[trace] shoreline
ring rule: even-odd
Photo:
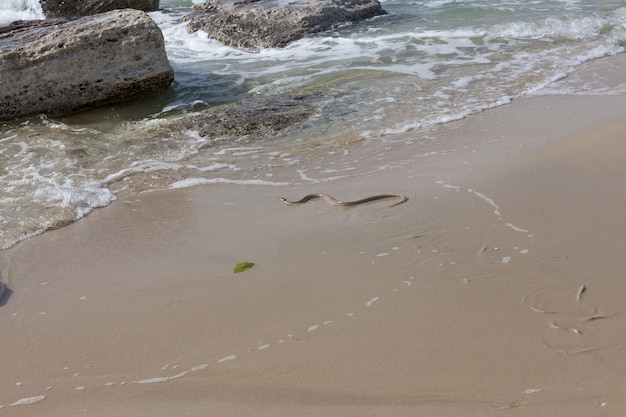
[[[382,152],[364,145],[351,150],[350,158],[374,158],[384,168],[321,184],[276,187],[215,185],[127,196],[73,224],[30,239],[0,253],[0,272],[13,294],[0,307],[1,343],[0,415],[101,415],[192,415],[355,416],[370,413],[394,417],[416,412],[436,416],[486,416],[507,412],[517,416],[617,413],[626,411],[626,344],[622,342],[626,329],[620,318],[626,295],[620,280],[626,263],[623,259],[626,147],[622,140],[626,127],[626,96],[533,96],[438,127],[435,141],[414,137],[420,146],[392,143]],[[339,199],[350,200],[381,193],[405,193],[410,201],[392,208],[386,201],[343,210],[318,202],[290,208],[278,198],[296,199],[313,192],[326,192]],[[253,269],[233,275],[232,266],[241,261],[255,262]],[[296,176],[294,167],[273,178]]]

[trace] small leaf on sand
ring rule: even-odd
[[[233,273],[239,273],[251,268],[255,265],[253,262],[243,262],[236,264],[236,265],[233,270]]]

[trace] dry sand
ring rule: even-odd
[[[529,98],[440,127],[432,139],[414,137],[414,145],[390,144],[384,153],[362,144],[351,150],[350,158],[372,159],[370,166],[385,166],[331,182],[278,187],[218,185],[124,197],[73,225],[28,240],[0,254],[0,277],[12,291],[0,312],[0,416],[419,416],[614,416],[626,414],[626,324],[621,313],[626,305],[626,220],[626,95],[607,96],[553,96]],[[411,200],[394,208],[386,201],[341,211],[319,202],[296,207],[284,206],[277,197],[296,198],[322,190],[345,200],[385,192],[406,194]],[[234,275],[231,269],[238,261],[255,261],[253,269]],[[275,179],[293,180],[296,171],[287,169]],[[623,65],[623,56],[608,61]]]

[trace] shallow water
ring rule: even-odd
[[[324,165],[324,156],[330,153],[348,154],[350,147],[359,142],[386,145],[400,139],[395,135],[413,129],[427,136],[430,127],[502,104],[527,94],[558,93],[612,94],[616,91],[602,83],[571,83],[561,91],[552,83],[575,72],[578,65],[586,61],[622,52],[626,36],[626,7],[621,1],[471,0],[464,1],[388,0],[382,4],[388,15],[307,38],[280,49],[267,49],[257,53],[223,46],[200,33],[190,34],[178,20],[188,12],[193,2],[185,0],[161,0],[161,11],[150,14],[163,30],[168,56],[177,76],[171,90],[128,103],[109,106],[70,117],[51,119],[43,115],[0,125],[0,248],[7,248],[23,238],[78,219],[97,207],[105,206],[121,194],[204,183],[238,182],[268,185],[330,180],[350,173],[352,161],[328,170],[328,177],[316,180],[301,174],[292,178],[274,178],[276,168],[305,164]],[[324,97],[316,114],[300,126],[272,138],[233,138],[217,143],[192,131],[156,137],[145,132],[167,119],[247,98],[282,93],[298,94],[309,91],[322,92]],[[29,0],[13,0],[0,6],[0,23],[20,16],[27,18],[37,16],[37,5]],[[373,162],[353,160],[353,165]]]

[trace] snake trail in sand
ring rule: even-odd
[[[322,200],[331,205],[337,207],[351,207],[380,200],[393,199],[401,200],[391,206],[393,206],[401,204],[409,200],[407,196],[396,194],[380,194],[353,201],[340,201],[326,194],[318,193],[314,194],[310,194],[297,201],[290,201],[283,197],[280,198],[285,204],[292,205],[300,205],[312,200]]]

